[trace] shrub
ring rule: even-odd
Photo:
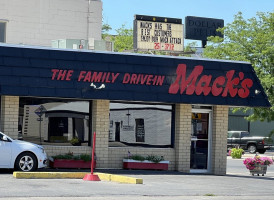
[[[240,159],[241,158],[244,151],[243,149],[239,148],[232,148],[231,151],[231,157],[235,159],[236,157],[236,159]]]
[[[159,162],[164,160],[163,156],[149,155],[145,158],[145,159],[152,162],[156,163],[160,163]]]
[[[131,159],[140,161],[144,161],[145,159],[146,158],[140,155],[136,154],[137,155],[133,155],[129,158]]]
[[[91,161],[91,156],[86,154],[77,155],[73,155],[73,153],[69,152],[69,153],[62,155],[60,155],[52,156],[53,159],[57,159],[72,160],[82,160],[86,162],[89,161]]]
[[[159,163],[159,162],[164,160],[164,157],[163,156],[149,155],[145,157],[137,154],[133,155],[130,154],[126,159],[131,159],[139,161],[142,161],[147,160],[155,163]]]
[[[92,160],[90,159],[92,159],[90,155],[85,154],[81,154],[80,156],[80,160],[84,160],[85,162],[90,161]]]
[[[77,137],[75,137],[73,138],[69,141],[72,145],[80,145],[81,144],[81,140]]]

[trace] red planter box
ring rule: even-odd
[[[50,167],[55,168],[89,168],[90,170],[91,166],[91,161],[86,162],[82,160],[68,160],[60,159],[56,159],[53,161],[50,160],[49,165]]]
[[[154,163],[149,161],[139,161],[128,159],[123,159],[123,168],[126,169],[144,169],[161,170],[168,170],[168,167],[169,161],[162,161],[158,163]]]

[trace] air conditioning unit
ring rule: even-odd
[[[94,38],[89,38],[89,40],[77,39],[64,39],[52,40],[52,42],[51,43],[53,48],[74,49],[85,49],[103,51],[114,51],[114,43],[109,41],[99,40],[94,40]]]
[[[57,40],[52,40],[52,47],[55,48],[72,49],[88,49],[88,42],[87,40],[79,39],[59,39]]]

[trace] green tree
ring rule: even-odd
[[[109,24],[103,24],[102,27],[102,38],[104,39],[111,34],[108,33],[108,32],[113,29],[111,27]]]
[[[129,51],[129,50],[133,50],[133,29],[129,29],[125,28],[125,25],[122,25],[122,27],[118,29],[116,29],[117,35],[112,37],[112,41],[114,41],[114,51],[118,52]]]
[[[253,114],[246,119],[253,121],[257,120],[264,121],[274,121],[274,45],[274,13],[265,13],[259,12],[256,17],[251,18],[247,20],[244,19],[241,12],[240,12],[234,16],[234,21],[223,28],[219,29],[224,35],[224,39],[217,37],[209,37],[209,42],[204,51],[204,57],[221,59],[234,60],[247,61],[251,63],[257,74],[272,106],[271,108],[253,108]],[[245,108],[244,112],[252,108]]]

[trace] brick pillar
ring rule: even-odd
[[[92,135],[95,130],[96,134],[96,146],[95,153],[96,151],[97,160],[96,167],[99,168],[107,168],[108,166],[108,148],[109,128],[109,101],[107,100],[93,100],[92,109],[92,119],[93,117],[92,126]]]
[[[192,109],[191,105],[181,104],[176,104],[175,107],[175,168],[176,170],[184,172],[189,173],[190,169],[190,155],[191,135],[191,115]]]
[[[212,133],[212,173],[216,175],[224,175],[226,174],[227,154],[227,141],[228,121],[228,106],[214,106],[213,108],[213,112]]]
[[[19,138],[18,137],[18,127],[19,107],[19,97],[17,96],[1,96],[1,131],[11,137],[15,139]]]

